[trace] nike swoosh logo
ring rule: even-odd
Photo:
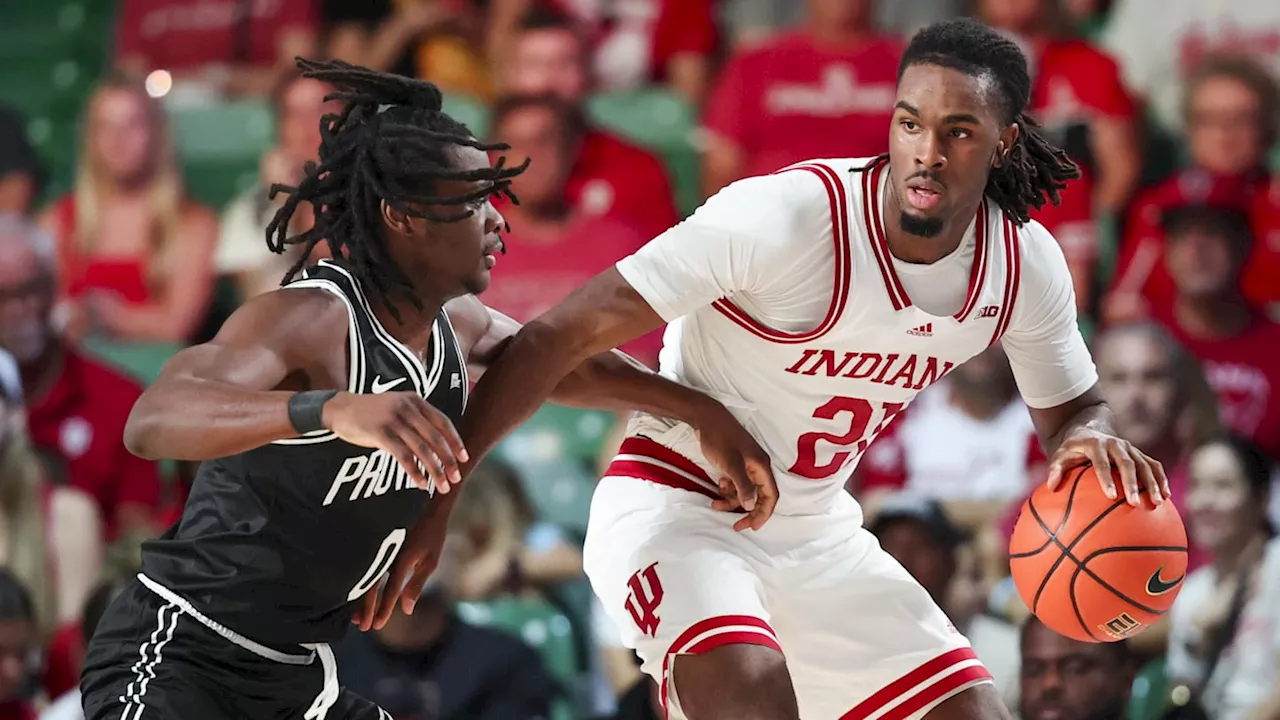
[[[1148,595],[1157,596],[1167,593],[1177,587],[1185,577],[1185,575],[1181,576],[1169,581],[1162,579],[1161,574],[1164,569],[1162,565],[1148,580],[1146,586],[1146,591]]]
[[[405,378],[399,378],[385,382],[381,381],[381,377],[375,377],[371,385],[371,391],[375,394],[381,394],[399,385],[405,381]]]

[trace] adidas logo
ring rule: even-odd
[[[926,324],[916,328],[907,331],[908,335],[927,337],[932,337],[932,323],[926,323]]]

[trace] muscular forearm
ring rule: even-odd
[[[1056,451],[1066,438],[1070,437],[1074,432],[1085,429],[1113,436],[1118,435],[1114,426],[1114,416],[1109,407],[1102,401],[1083,407],[1073,414],[1058,428],[1047,435],[1041,434],[1041,441],[1046,454],[1051,455]]]
[[[288,416],[288,400],[293,393],[288,391],[255,391],[224,383],[193,378],[174,378],[152,387],[137,401],[125,426],[124,441],[130,452],[145,458],[201,461],[236,454],[279,440],[297,436]]]
[[[726,412],[723,407],[702,393],[666,379],[650,371],[621,353],[605,353],[588,358],[580,364],[572,348],[566,348],[542,328],[530,324],[512,340],[486,371],[470,401],[460,428],[460,434],[474,463],[533,413],[548,397],[557,404],[604,410],[640,410],[698,426],[700,419],[717,412]]]

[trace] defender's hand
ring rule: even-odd
[[[321,414],[324,425],[342,439],[355,445],[381,449],[391,454],[419,489],[428,489],[432,483],[438,493],[447,493],[452,483],[461,482],[460,464],[466,462],[468,457],[463,443],[449,418],[416,394],[409,392],[391,392],[380,394],[357,394],[341,392],[325,403]]]
[[[718,483],[725,498],[712,502],[715,509],[725,511],[746,510],[746,515],[734,524],[734,529],[740,531],[748,529],[759,530],[771,516],[777,504],[779,493],[772,470],[769,456],[754,438],[738,422],[729,411],[718,405],[718,410],[697,423],[696,430],[704,455],[721,473]]]
[[[447,533],[447,515],[435,516],[429,514],[421,519],[410,531],[384,582],[377,584],[366,593],[353,619],[362,631],[382,629],[390,618],[398,601],[405,615],[412,613],[427,580],[439,564]]]
[[[1118,497],[1112,473],[1112,467],[1118,469],[1126,501],[1133,506],[1141,506],[1140,491],[1146,492],[1157,506],[1170,496],[1168,481],[1161,463],[1143,453],[1125,440],[1086,428],[1080,428],[1065,439],[1051,460],[1047,484],[1051,490],[1056,490],[1061,484],[1068,470],[1086,464],[1092,465],[1107,497],[1114,499]]]

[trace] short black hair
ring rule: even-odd
[[[401,76],[378,72],[336,60],[320,62],[298,58],[302,76],[331,84],[337,90],[326,97],[344,102],[341,114],[326,114],[322,120],[319,164],[308,163],[302,180],[296,187],[277,184],[271,187],[271,198],[282,192],[289,196],[267,227],[268,248],[280,254],[290,245],[301,244],[304,252],[286,274],[285,283],[302,268],[314,247],[324,239],[333,256],[349,268],[365,287],[374,290],[391,313],[398,318],[392,296],[399,294],[421,308],[413,283],[389,256],[382,230],[381,205],[383,201],[400,212],[438,222],[452,222],[469,218],[478,210],[470,205],[495,194],[510,196],[510,183],[529,163],[507,168],[503,157],[492,167],[464,171],[454,168],[450,148],[469,147],[488,152],[507,150],[508,145],[481,143],[467,127],[442,111],[443,95],[434,84]],[[435,195],[437,183],[443,180],[482,181],[482,186],[473,192],[457,196]],[[315,226],[304,232],[289,236],[290,219],[302,201],[311,204]],[[442,215],[414,207],[409,204],[459,206],[458,211]]]
[[[1136,656],[1127,640],[1121,640],[1112,642],[1094,643],[1072,640],[1083,645],[1100,645],[1105,650],[1110,651],[1114,659],[1121,664],[1130,664],[1135,662]],[[1030,632],[1033,628],[1041,628],[1050,633],[1059,634],[1034,615],[1030,615],[1024,620],[1019,629],[1019,647],[1024,647]]]
[[[579,36],[581,31],[579,24],[575,22],[573,18],[563,12],[540,6],[535,6],[522,16],[517,27],[518,33],[546,30],[561,30],[568,31]]]
[[[1002,119],[1007,124],[1018,123],[1020,130],[1017,140],[990,172],[985,192],[1004,212],[1019,224],[1029,222],[1031,208],[1039,209],[1050,201],[1056,205],[1067,182],[1080,176],[1080,170],[1064,151],[1048,142],[1039,131],[1039,126],[1026,112],[1031,92],[1031,80],[1025,55],[1015,42],[975,19],[960,18],[933,24],[921,30],[912,39],[901,58],[897,78],[899,82],[908,67],[925,64],[950,68],[972,76],[986,78],[998,87]]]

